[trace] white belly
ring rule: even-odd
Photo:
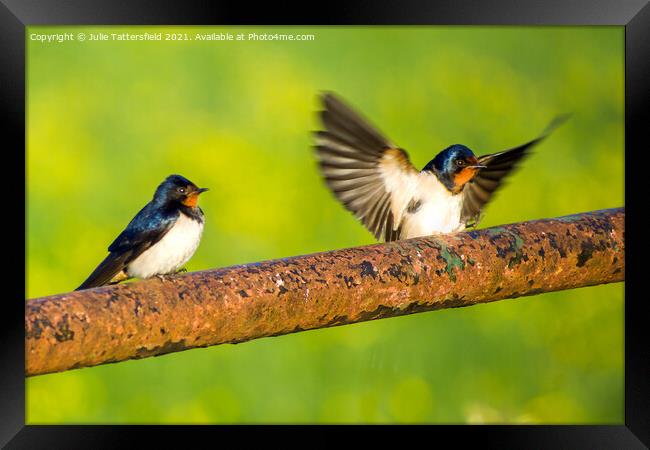
[[[204,225],[188,217],[181,213],[176,222],[163,238],[140,255],[127,266],[126,272],[131,277],[144,278],[176,272],[192,257],[199,245]]]
[[[453,195],[432,175],[422,175],[427,179],[418,184],[416,198],[421,199],[421,207],[414,213],[404,215],[400,239],[405,239],[422,236],[460,231],[465,230],[465,224],[460,221],[462,209],[462,195]]]

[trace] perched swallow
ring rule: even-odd
[[[108,248],[109,254],[82,284],[77,290],[111,284],[134,277],[143,279],[177,272],[193,256],[199,244],[204,226],[204,213],[197,205],[199,195],[209,189],[199,188],[189,180],[179,175],[170,175],[157,187],[153,199],[139,211],[123,231]]]
[[[451,145],[439,153],[420,172],[414,167],[405,151],[394,144],[362,117],[332,93],[325,93],[321,98],[324,108],[319,114],[325,130],[315,132],[316,152],[322,174],[327,184],[339,201],[359,219],[378,240],[391,241],[435,234],[461,231],[478,223],[482,209],[501,185],[504,179],[529,154],[532,147],[544,139],[554,129],[566,120],[568,116],[558,116],[538,138],[512,149],[476,157],[470,149],[460,144]]]

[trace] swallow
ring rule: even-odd
[[[208,188],[199,188],[192,182],[180,175],[170,175],[158,186],[152,200],[143,207],[107,249],[110,253],[76,290],[80,290],[115,283],[134,277],[143,279],[177,272],[192,257],[199,245],[204,227],[204,213],[198,205],[198,196]]]
[[[530,154],[530,150],[567,119],[569,115],[557,116],[537,138],[511,149],[477,157],[468,147],[460,144],[451,145],[440,152],[419,171],[412,164],[406,151],[390,141],[376,128],[333,93],[325,93],[320,97],[323,107],[320,117],[324,130],[314,132],[316,156],[321,173],[328,187],[339,201],[379,240],[390,241],[459,231],[478,225],[483,207],[488,203],[508,175]]]

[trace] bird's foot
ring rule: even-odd
[[[187,272],[187,269],[184,267],[183,267],[179,269],[175,272],[178,273],[183,273]]]
[[[163,274],[159,274],[155,276],[164,283],[165,282],[167,278]]]

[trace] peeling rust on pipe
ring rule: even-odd
[[[26,374],[30,376],[108,363],[225,343],[238,343],[253,339],[445,308],[466,306],[498,300],[624,280],[624,207],[507,225],[494,228],[386,243],[179,275],[162,281],[154,279],[45,297],[26,302]]]

